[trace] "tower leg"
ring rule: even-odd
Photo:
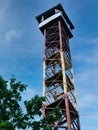
[[[58,130],[58,128],[56,124],[53,128],[53,130]]]
[[[66,112],[67,122],[68,126],[68,130],[71,130],[71,124],[70,113],[68,101],[68,97],[67,94],[64,94],[65,104]]]
[[[45,105],[43,103],[42,108],[42,115],[44,119],[45,116]]]

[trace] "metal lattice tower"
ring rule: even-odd
[[[52,110],[56,107],[59,107],[63,113],[62,119],[53,127],[53,129],[58,130],[58,129],[71,130],[80,130],[79,115],[78,111],[76,98],[75,91],[74,80],[72,68],[71,54],[70,51],[69,39],[73,37],[72,33],[72,29],[74,29],[74,27],[72,23],[61,5],[62,4],[58,4],[58,5],[52,8],[36,17],[37,20],[39,24],[39,29],[40,29],[44,36],[44,51],[43,70],[43,96],[44,96],[46,100],[46,104],[44,105],[43,103],[43,115],[44,117],[46,113]]]

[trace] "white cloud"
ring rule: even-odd
[[[95,112],[91,111],[86,111],[86,113],[82,113],[81,115],[81,119],[82,119],[85,120],[83,119],[88,120],[98,120],[98,112],[93,111]]]
[[[79,36],[75,36],[77,37],[72,40],[75,40],[75,44],[80,44],[80,43],[84,45],[85,44],[89,44],[87,45],[91,44],[89,45],[93,44],[91,45],[95,44],[93,45],[98,44],[98,37],[94,36],[85,36],[83,37]],[[77,42],[76,43],[76,41],[77,41]],[[73,43],[73,45],[74,45],[74,44]]]
[[[91,68],[88,67],[88,69],[85,68],[83,71],[77,71],[79,72],[75,75],[75,79],[78,85],[82,87],[83,89],[88,89],[89,91],[92,86],[94,90],[94,88],[98,90],[97,88],[98,84],[98,68],[93,68],[95,69]],[[85,88],[82,86],[87,86],[87,88]],[[88,88],[89,85],[89,90]]]
[[[8,42],[11,42],[14,38],[19,39],[21,38],[22,34],[22,32],[20,31],[15,30],[11,30],[7,32],[5,36],[5,40]]]
[[[6,18],[6,14],[7,12],[9,7],[12,0],[0,0],[0,25],[2,25]]]
[[[79,99],[79,108],[81,109],[85,109],[85,111],[88,107],[89,108],[88,111],[89,113],[89,109],[93,106],[91,105],[94,105],[95,103],[98,104],[98,102],[96,102],[96,99],[98,99],[98,96],[96,95],[86,94],[88,95],[86,95]]]
[[[78,54],[73,56],[74,60],[79,61],[80,61],[91,64],[98,64],[98,56],[97,58],[98,54],[98,49],[94,49],[96,50],[92,49],[90,54],[85,54],[87,53],[83,54],[85,53],[81,54],[80,53]]]
[[[37,94],[37,91],[31,88],[27,88],[27,90],[26,91],[22,93],[23,98],[24,102],[25,100],[29,100]]]
[[[88,118],[94,120],[92,119],[97,120],[98,120],[98,112],[92,112],[91,115],[88,116]]]
[[[98,111],[94,112],[96,111],[89,111],[89,108],[88,111],[83,111],[80,115],[80,119],[81,129],[87,130],[90,129],[88,130],[93,130],[94,129],[95,130],[98,126]],[[93,122],[93,123],[92,124],[92,122]]]
[[[98,37],[94,37],[92,38],[93,37],[86,39],[86,43],[94,44],[98,44]]]

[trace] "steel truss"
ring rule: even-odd
[[[73,75],[72,66],[71,56],[69,42],[69,37],[67,29],[60,20],[58,20],[52,24],[48,24],[44,30],[44,53],[43,70],[44,74],[43,85],[43,95],[45,96],[46,100],[46,105],[43,105],[43,115],[44,117],[46,113],[52,110],[56,107],[60,107],[63,114],[62,118],[57,124],[53,126],[53,129],[58,130],[62,129],[69,130],[80,130],[79,120],[79,116],[78,111],[76,97],[75,92],[74,79]]]

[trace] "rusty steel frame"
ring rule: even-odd
[[[60,20],[56,21],[51,25],[47,25],[44,29],[44,51],[43,70],[43,95],[45,98],[47,103],[43,104],[43,118],[47,112],[52,110],[56,107],[60,107],[63,113],[63,117],[62,118],[57,125],[57,126],[54,125],[53,129],[56,130],[60,129],[61,128],[67,130],[80,130],[79,120],[79,116],[78,111],[76,97],[75,92],[75,88],[73,80],[74,80],[73,76],[72,67],[71,55],[70,51],[69,38],[66,29]]]

